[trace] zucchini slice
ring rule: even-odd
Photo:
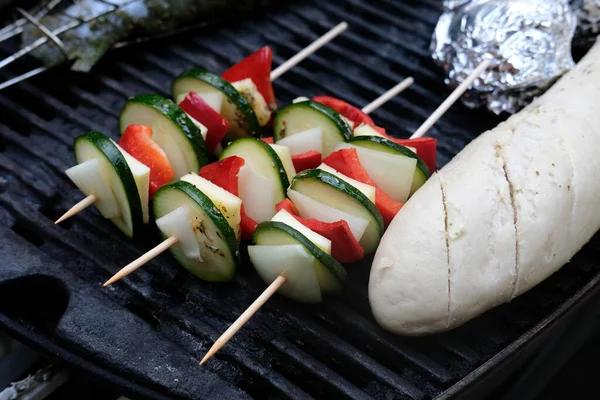
[[[315,232],[304,225],[288,212],[282,208],[271,220],[271,221],[284,223],[291,227],[295,229],[303,235],[319,248],[331,256],[331,241],[323,236]]]
[[[178,243],[170,247],[170,251],[178,262],[192,274],[201,279],[213,282],[219,282],[228,281],[232,279],[240,262],[239,248],[235,232],[213,202],[202,192],[190,183],[183,181],[161,187],[156,193],[153,202],[154,215],[157,220],[183,206],[187,207],[190,222],[200,248],[200,258],[188,258],[183,248]],[[166,239],[166,235],[161,231],[162,238]]]
[[[417,161],[416,167],[412,183],[410,194],[411,195],[419,189],[431,175],[429,169],[425,163],[417,154],[407,147],[403,146],[383,137],[373,136],[356,136],[348,141],[352,145],[396,155],[400,155],[411,158],[416,159]]]
[[[264,282],[268,285],[274,281],[278,276],[283,274],[287,279],[284,285],[279,288],[278,292],[284,296],[303,303],[318,303],[322,301],[321,289],[316,274],[315,270],[318,263],[315,259],[305,247],[299,244],[274,246],[256,245],[247,246],[250,259],[257,272]]]
[[[255,244],[263,246],[296,245],[301,244],[315,259],[314,268],[322,294],[328,294],[339,293],[342,289],[343,283],[346,278],[347,273],[343,266],[332,257],[319,248],[305,236],[297,230],[282,222],[269,221],[259,224],[254,234],[253,239]]]
[[[347,142],[352,136],[352,130],[348,124],[338,112],[320,103],[309,100],[308,101],[298,102],[287,106],[281,109],[277,114],[274,121],[274,136],[276,142],[282,139],[301,132],[314,128],[321,127],[323,138],[323,157],[327,156],[334,151],[335,145],[339,142]]]
[[[275,144],[268,144],[275,152],[278,156],[285,170],[288,181],[291,181],[296,174],[296,170],[295,169],[289,147]]]
[[[260,137],[261,133],[261,127],[255,113],[247,99],[241,94],[228,82],[219,76],[201,68],[193,68],[184,72],[173,81],[172,88],[172,97],[176,99],[191,92],[206,93],[216,92],[221,93],[224,97],[221,110],[221,114],[230,124],[230,128],[226,138],[229,140],[234,140],[241,137]]]
[[[220,160],[230,156],[238,156],[244,159],[246,164],[252,166],[257,173],[264,177],[276,181],[277,191],[275,199],[278,203],[286,198],[286,191],[289,186],[289,182],[286,171],[282,162],[274,149],[268,144],[259,139],[253,138],[245,138],[234,141],[221,152]]]
[[[208,155],[201,131],[193,122],[173,101],[154,94],[141,94],[129,99],[122,110],[120,116],[120,129],[121,135],[130,124],[138,124],[151,127],[153,133],[152,138],[165,152],[174,170],[176,179],[190,172],[198,172],[202,166],[208,163]]]
[[[359,243],[363,246],[366,254],[372,253],[376,250],[384,230],[384,226],[383,219],[373,202],[357,189],[343,180],[328,172],[317,169],[312,170],[306,170],[299,173],[292,182],[291,189],[327,205],[369,221],[366,229]]]
[[[181,180],[192,184],[210,198],[215,205],[226,219],[235,232],[237,238],[240,238],[241,234],[241,208],[242,202],[240,198],[228,192],[220,187],[196,174],[187,174],[182,177]]]
[[[117,146],[111,139],[99,132],[91,131],[76,138],[74,144],[74,150],[77,163],[81,164],[92,159],[98,160],[118,203],[121,216],[109,219],[127,236],[132,238],[143,225],[143,209],[136,181],[126,159]]]

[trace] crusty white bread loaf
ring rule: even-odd
[[[600,45],[596,44],[574,69],[559,80],[547,93],[494,129],[482,134],[432,177],[407,203],[394,219],[382,239],[374,259],[369,282],[369,297],[374,316],[383,328],[399,334],[412,335],[432,333],[451,329],[492,308],[508,301],[532,288],[562,267],[600,228],[600,156]]]

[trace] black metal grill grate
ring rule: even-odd
[[[0,322],[44,347],[97,372],[113,372],[113,381],[139,391],[185,398],[223,398],[227,397],[282,398],[424,399],[436,397],[481,366],[553,312],[597,273],[598,241],[583,250],[570,265],[536,289],[511,304],[492,311],[453,332],[426,338],[400,338],[381,331],[370,314],[366,286],[370,261],[348,267],[349,281],[344,294],[315,307],[302,306],[275,296],[204,369],[196,364],[210,345],[265,287],[247,263],[230,285],[209,284],[189,277],[165,254],[114,287],[100,288],[110,274],[157,242],[152,230],[135,242],[125,239],[94,210],[88,210],[58,227],[52,222],[81,196],[62,172],[73,164],[72,140],[86,130],[97,129],[117,139],[118,113],[128,96],[145,91],[168,95],[171,80],[181,71],[198,64],[218,73],[261,45],[272,45],[277,66],[339,21],[349,21],[350,30],[277,81],[274,88],[281,105],[300,95],[332,94],[362,106],[410,74],[418,83],[373,114],[377,122],[399,137],[407,137],[448,94],[440,72],[430,60],[427,47],[440,10],[426,1],[329,1],[295,3],[256,19],[210,27],[168,39],[110,53],[89,75],[78,75],[59,68],[0,94]],[[498,118],[456,105],[430,133],[439,138],[439,166],[444,164],[478,133],[497,124]],[[11,49],[0,49],[0,56],[8,55]]]

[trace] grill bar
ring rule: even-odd
[[[128,97],[143,91],[169,95],[171,81],[179,72],[196,65],[218,72],[264,44],[273,46],[277,66],[341,19],[350,21],[350,31],[274,82],[279,104],[286,104],[299,95],[332,94],[362,106],[406,76],[415,76],[416,84],[373,114],[376,121],[398,136],[408,137],[448,93],[427,52],[430,35],[441,9],[418,1],[377,0],[367,3],[354,0],[299,3],[259,18],[163,40],[160,45],[147,44],[113,52],[88,75],[77,75],[61,69],[19,85],[0,93],[0,216],[14,232],[6,237],[23,237],[11,245],[27,254],[23,241],[62,266],[44,271],[49,274],[68,273],[95,296],[89,300],[80,299],[67,312],[68,318],[81,318],[88,330],[100,329],[102,320],[85,314],[100,302],[104,306],[128,312],[131,317],[104,321],[128,333],[139,320],[164,341],[142,351],[151,357],[167,342],[187,362],[169,367],[187,371],[185,382],[194,382],[198,361],[212,342],[265,287],[250,267],[243,267],[232,283],[225,285],[210,284],[191,278],[165,254],[112,288],[100,289],[101,283],[117,269],[158,242],[152,232],[133,241],[124,238],[92,208],[58,227],[52,221],[81,195],[63,173],[73,163],[72,140],[86,129],[99,129],[118,139],[118,112]],[[456,331],[427,338],[398,338],[381,330],[371,316],[367,291],[369,262],[348,266],[349,281],[344,293],[317,307],[300,306],[276,295],[205,368],[213,375],[239,389],[238,397],[275,398],[429,399],[436,397],[481,366],[535,325],[593,276],[597,267],[584,260],[598,256],[597,245],[584,249],[583,262],[563,270],[526,297],[488,313]],[[66,327],[48,332],[49,337],[59,336],[65,346],[125,380],[143,382],[163,394],[181,393],[181,383],[166,379],[170,371],[158,373],[124,359],[116,363],[100,352],[88,353],[92,343],[84,336]],[[442,164],[481,131],[496,124],[495,118],[457,106],[431,132],[441,132],[439,160]],[[199,386],[181,397],[213,397]],[[0,251],[0,266],[11,262]],[[67,289],[76,282],[63,277]],[[0,292],[3,286],[3,267],[0,267]]]

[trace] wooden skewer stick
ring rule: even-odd
[[[201,366],[210,358],[220,350],[266,302],[288,279],[283,275],[279,275],[263,292],[214,343],[200,362]],[[378,108],[390,99],[398,94],[414,83],[413,77],[408,77],[401,82],[390,89],[362,109],[365,114],[372,112]]]
[[[467,89],[491,64],[491,60],[484,60],[446,99],[415,132],[410,138],[411,139],[422,137],[437,121],[462,95]]]
[[[345,22],[341,22],[318,39],[302,50],[271,72],[270,76],[272,81],[276,79],[320,48],[347,29],[349,25]]]
[[[385,103],[403,91],[415,82],[412,77],[408,77],[387,91],[367,105],[361,109],[366,114],[370,114]]]
[[[264,304],[287,280],[286,276],[280,274],[263,292],[244,312],[217,340],[202,359],[199,364],[202,365],[211,357],[219,351],[235,334]]]
[[[105,287],[125,277],[133,272],[166,250],[173,245],[178,242],[178,237],[171,236],[152,249],[141,256],[120,270],[103,285]]]
[[[54,223],[57,224],[77,214],[95,202],[98,198],[92,194],[86,197],[77,203],[73,206],[57,220]]]

